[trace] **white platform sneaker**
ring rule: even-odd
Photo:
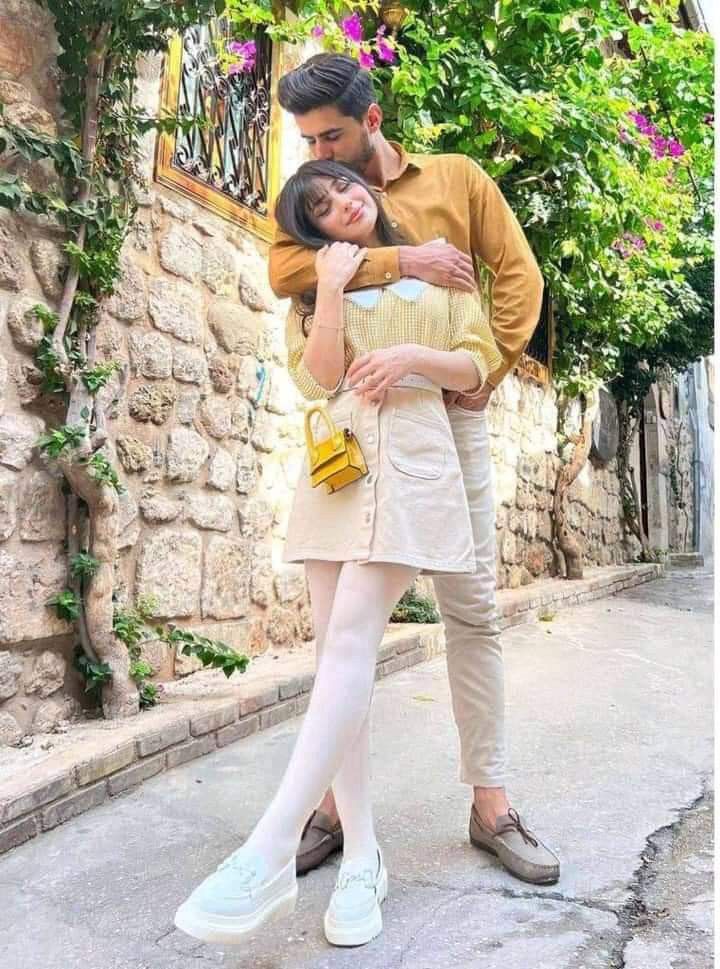
[[[241,848],[226,859],[217,870],[202,882],[177,911],[174,920],[176,927],[196,938],[208,943],[237,944],[264,923],[291,914],[296,905],[297,889],[294,857],[277,875],[268,878],[266,862],[258,855],[249,854]]]
[[[363,859],[342,863],[331,899],[323,921],[327,941],[336,946],[360,946],[369,942],[381,933],[383,925],[380,906],[387,896],[388,886],[388,875],[379,849],[375,860]]]

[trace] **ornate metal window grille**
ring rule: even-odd
[[[217,44],[226,42],[228,34],[227,22],[221,19],[192,27],[171,43],[166,63],[162,99],[164,109],[185,122],[171,134],[165,134],[159,139],[156,175],[158,181],[169,184],[228,218],[246,225],[266,239],[273,238],[269,212],[277,187],[278,138],[273,96],[278,67],[271,42],[262,30],[255,37],[257,52],[255,68],[250,72],[225,77],[218,64]]]

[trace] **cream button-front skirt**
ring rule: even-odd
[[[412,376],[389,390],[380,408],[366,403],[348,389],[329,400],[327,409],[337,426],[353,430],[368,466],[368,474],[330,495],[325,485],[311,486],[306,456],[291,509],[284,555],[284,562],[301,562],[307,559],[332,561],[386,562],[410,565],[428,573],[475,572],[475,562],[470,517],[459,462],[441,390],[422,377]],[[316,418],[315,431],[318,441],[327,435],[324,425]]]

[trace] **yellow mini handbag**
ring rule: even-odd
[[[316,487],[321,484],[326,484],[328,493],[333,493],[367,474],[368,469],[357,439],[351,430],[338,428],[328,413],[325,405],[316,405],[308,409],[305,416],[305,430],[312,487]],[[329,437],[320,441],[315,440],[312,427],[312,419],[317,414],[325,423],[329,431]]]

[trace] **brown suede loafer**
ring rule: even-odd
[[[334,853],[342,849],[343,845],[343,831],[339,821],[334,825],[325,813],[315,809],[306,823],[296,857],[296,871],[299,876],[316,868]]]
[[[557,883],[560,873],[560,863],[556,855],[545,846],[529,831],[524,827],[517,812],[511,808],[507,814],[498,818],[494,833],[482,823],[473,804],[471,812],[469,831],[470,841],[474,846],[497,856],[505,868],[514,876],[526,882],[543,885]]]

